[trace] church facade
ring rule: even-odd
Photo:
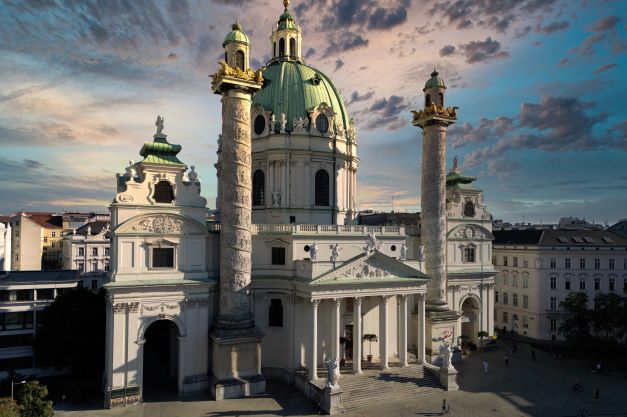
[[[446,127],[456,120],[455,108],[444,106],[445,82],[434,72],[425,87],[425,108],[414,114],[414,124],[424,131],[423,161],[442,161],[422,165],[422,227],[356,225],[357,135],[337,88],[326,75],[303,62],[301,30],[284,1],[285,8],[271,34],[271,59],[265,68],[255,72],[249,68],[250,41],[237,22],[224,40],[225,58],[213,78],[212,91],[222,97],[223,118],[216,167],[218,182],[217,221],[206,221],[207,203],[200,195],[200,182],[194,169],[178,159],[181,146],[170,143],[159,116],[156,135],[140,149],[141,162],[131,161],[123,174],[117,175],[117,193],[111,205],[111,258],[108,291],[105,407],[136,403],[165,389],[183,395],[209,391],[216,400],[264,392],[266,378],[277,378],[296,385],[307,394],[324,388],[325,379],[318,371],[327,361],[336,361],[360,374],[363,361],[375,362],[383,369],[410,363],[438,364],[442,346],[456,347],[462,335],[476,341],[479,330],[493,334],[494,312],[491,219],[480,190],[455,165],[447,176],[444,166]],[[435,186],[424,186],[425,177]]]

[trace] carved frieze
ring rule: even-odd
[[[145,218],[138,222],[132,229],[135,231],[164,234],[181,232],[184,222],[180,219],[166,215],[159,215]]]

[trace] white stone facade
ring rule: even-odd
[[[0,221],[0,271],[11,271],[11,237],[12,232],[11,230],[10,221],[4,222]]]
[[[108,223],[104,222],[92,222],[83,226],[71,233],[66,234],[63,239],[63,269],[68,269],[77,270],[81,273],[84,287],[96,290],[100,288],[103,280],[108,273],[110,268],[110,227]]]

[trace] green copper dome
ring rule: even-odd
[[[290,132],[293,128],[293,119],[301,117],[308,118],[308,111],[324,102],[331,107],[336,114],[335,120],[336,124],[342,123],[344,130],[347,131],[349,127],[349,117],[340,93],[330,79],[323,73],[311,67],[297,62],[288,61],[276,62],[265,68],[263,75],[265,82],[263,88],[252,97],[253,105],[259,104],[266,110],[272,111],[278,120],[281,113],[286,114],[287,122],[286,130]]]
[[[292,29],[296,29],[296,26],[295,21],[289,10],[285,9],[284,13],[279,18],[277,30]]]
[[[443,79],[439,76],[438,72],[434,70],[434,71],[435,72],[431,73],[431,78],[427,81],[423,90],[423,91],[432,88],[442,88],[446,89],[446,87]]]
[[[244,43],[245,44],[250,45],[250,42],[248,36],[242,32],[242,26],[236,21],[232,26],[232,31],[226,36],[224,41],[222,45],[223,47],[229,43],[234,42]]]

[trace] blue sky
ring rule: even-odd
[[[622,1],[498,0],[293,0],[290,7],[302,26],[307,62],[332,77],[357,124],[359,168],[357,202],[361,209],[395,209],[419,210],[421,131],[410,124],[410,112],[422,102],[422,87],[435,67],[447,82],[447,104],[459,106],[458,123],[449,129],[447,153],[448,164],[458,154],[464,172],[479,177],[476,184],[486,192],[485,200],[496,219],[552,222],[569,215],[610,222],[627,217],[627,111],[624,100],[627,95],[627,9]],[[118,1],[0,0],[0,175],[0,214],[24,210],[105,210],[115,192],[115,172],[122,172],[130,159],[137,160],[142,143],[152,137],[156,115],[163,115],[170,142],[182,144],[181,160],[196,167],[203,182],[203,194],[214,207],[216,142],[220,127],[220,97],[211,94],[208,74],[214,73],[222,53],[221,43],[236,18],[253,41],[253,64],[260,67],[269,57],[269,33],[283,8],[281,0]]]

